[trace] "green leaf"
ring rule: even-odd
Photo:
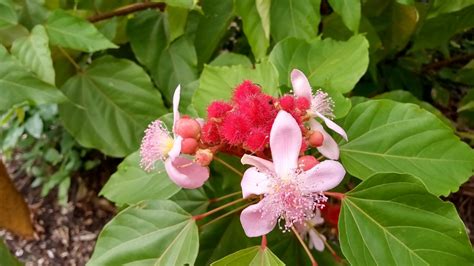
[[[361,5],[360,0],[329,0],[329,3],[335,12],[341,16],[344,23],[351,31],[357,33],[359,29],[359,25],[361,17]]]
[[[168,25],[169,29],[170,41],[172,41],[181,36],[184,34],[189,10],[182,8],[170,6],[166,7],[166,12],[168,16]]]
[[[4,47],[0,45],[0,93],[3,97],[0,97],[0,110],[7,110],[17,104],[24,102],[35,105],[50,103],[57,103],[65,100],[64,95],[57,89],[53,86],[39,79],[26,69],[8,53]]]
[[[474,5],[473,5],[456,12],[445,14],[426,20],[416,36],[412,50],[440,48],[447,45],[450,38],[457,33],[469,28],[474,27]]]
[[[215,58],[209,65],[212,66],[227,66],[238,65],[242,65],[249,68],[252,67],[252,63],[248,57],[244,55],[230,52],[224,52]]]
[[[466,144],[462,142],[453,134],[452,130],[432,114],[413,104],[404,104],[386,100],[371,100],[355,106],[345,119],[343,127],[346,131],[349,139],[349,143],[343,143],[340,148],[343,165],[350,174],[363,180],[374,174],[392,172],[410,174],[420,179],[430,192],[436,195],[446,195],[457,190],[472,174],[474,162],[474,153]]]
[[[192,42],[187,39],[185,35],[176,40],[168,47],[163,52],[159,61],[158,68],[152,70],[153,76],[158,78],[157,81],[159,87],[168,101],[171,101],[174,91],[179,84],[183,86],[197,79],[198,78],[197,71],[197,55]]]
[[[217,48],[223,37],[226,34],[228,27],[234,16],[233,7],[233,0],[203,0],[201,3],[204,15],[200,16],[195,35],[194,43],[197,53],[199,65],[201,66],[210,59]]]
[[[280,0],[276,1],[272,1],[270,13],[271,27],[271,33],[276,42],[289,37],[293,37],[301,39],[312,39],[317,35],[318,29],[318,25],[320,22],[321,16],[319,10],[320,0]]]
[[[10,252],[7,246],[4,244],[3,240],[0,239],[0,265],[13,266],[18,266],[22,265]]]
[[[448,1],[440,0],[434,0],[432,5],[429,11],[428,18],[432,18],[440,15],[441,14],[455,12],[474,4],[473,0],[452,0]]]
[[[380,174],[369,178],[347,194],[343,201],[339,222],[340,240],[343,252],[351,265],[471,265],[474,258],[472,249],[468,240],[464,225],[452,204],[442,201],[428,192],[418,180],[408,175],[388,174]]]
[[[35,138],[39,139],[40,138],[43,131],[43,122],[39,114],[40,113],[35,113],[34,115],[27,120],[25,124],[25,128],[28,133]]]
[[[81,18],[69,14],[62,10],[55,10],[49,17],[45,26],[49,37],[52,44],[85,52],[93,52],[110,48],[117,48],[117,46],[111,42],[96,29],[93,24]]]
[[[330,39],[321,40],[317,39],[309,42],[304,42],[293,39],[286,40],[276,45],[270,55],[270,61],[274,63],[278,70],[280,75],[280,83],[284,80],[283,84],[290,85],[290,73],[292,69],[297,68],[304,72],[308,78],[312,86],[344,93],[351,91],[355,85],[366,71],[368,66],[369,59],[367,39],[360,35],[355,35],[347,41],[337,41]]]
[[[261,246],[256,246],[247,248],[234,253],[223,258],[211,264],[212,266],[227,265],[263,265],[286,265],[275,255],[274,255],[268,247],[263,248],[263,250]]]
[[[148,10],[136,14],[133,18],[128,21],[127,26],[127,32],[133,52],[140,63],[146,67],[152,74],[153,79],[157,82],[158,78],[157,74],[159,67],[158,65],[161,54],[168,44],[168,35],[166,34],[165,17],[162,13],[155,10]]]
[[[388,92],[375,96],[374,99],[387,99],[399,102],[406,103],[411,103],[419,105],[419,106],[435,115],[448,126],[452,127],[451,121],[445,116],[441,113],[441,111],[434,107],[430,104],[426,102],[420,100],[411,94],[410,92],[401,90],[397,90],[389,92]]]
[[[60,117],[65,127],[82,146],[98,149],[109,156],[123,157],[137,150],[145,128],[150,122],[166,112],[161,99],[159,92],[153,88],[152,82],[144,70],[131,61],[120,59],[116,59],[110,56],[105,56],[94,61],[83,73],[79,73],[71,78],[63,85],[62,90],[72,102],[60,105]]]
[[[14,8],[14,3],[10,0],[0,0],[0,27],[10,26],[15,25],[18,23],[18,16]]]
[[[242,18],[243,30],[248,40],[251,47],[252,52],[256,59],[261,59],[265,57],[269,46],[269,35],[266,34],[263,24],[264,23],[261,17],[257,8],[257,0],[240,0],[235,2],[237,14]],[[262,9],[269,10],[269,1],[266,2],[266,7],[263,7],[263,4],[261,5]]]
[[[178,7],[182,8],[191,9],[196,7],[198,1],[196,0],[155,0],[152,2],[161,2],[165,3],[169,6],[174,7]]]
[[[460,112],[466,111],[470,111],[474,110],[474,89],[472,89],[467,92],[467,93],[463,98],[460,103],[457,111]]]
[[[269,39],[270,37],[270,14],[271,0],[255,0],[256,2],[256,7],[261,20],[264,33],[266,38]]]
[[[48,44],[48,37],[44,28],[42,25],[36,25],[29,36],[18,39],[12,44],[11,52],[21,63],[34,73],[42,80],[53,85],[55,84],[55,73],[51,57],[51,53]]]
[[[148,173],[143,170],[140,166],[140,155],[138,151],[126,157],[123,162],[119,164],[117,171],[112,175],[99,194],[120,205],[137,203],[143,200],[168,199],[179,191],[181,188],[174,184],[169,178],[165,170],[163,162],[160,161],[156,163],[154,170]]]
[[[278,91],[278,74],[274,66],[269,61],[265,61],[260,64],[255,65],[255,69],[251,69],[241,65],[218,67],[206,65],[201,75],[199,88],[196,91],[193,97],[193,103],[199,116],[204,117],[206,116],[206,108],[213,100],[226,100],[230,99],[232,92],[236,86],[245,80],[250,80],[262,87],[262,91],[271,95],[276,95]]]
[[[194,215],[202,214],[202,213],[206,212],[210,202],[203,188],[202,187],[197,189],[182,189],[170,199],[177,204],[186,211]]]
[[[188,264],[193,265],[198,253],[199,244],[198,233],[198,229],[192,216],[186,212],[173,202],[166,200],[157,200],[153,201],[145,201],[137,205],[128,208],[121,212],[111,221],[106,225],[100,234],[93,254],[91,260],[86,264],[90,266],[99,265],[183,265]]]

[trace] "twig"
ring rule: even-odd
[[[156,8],[161,10],[162,11],[164,10],[166,5],[165,3],[149,2],[145,2],[143,3],[137,3],[125,6],[114,10],[110,12],[95,15],[88,17],[88,21],[92,22],[92,23],[104,20],[117,16],[123,16],[139,11],[152,8],[156,9]]]
[[[474,54],[462,54],[464,55],[460,55],[456,56],[443,60],[435,62],[428,64],[423,67],[423,71],[426,72],[433,70],[437,70],[450,65],[457,63],[467,62],[473,59],[474,59]]]
[[[214,161],[215,160],[222,164],[228,168],[232,171],[240,176],[243,176],[243,173],[238,170],[223,160],[217,157],[214,157]]]
[[[245,198],[241,198],[228,203],[214,209],[199,215],[193,216],[193,219],[197,221],[217,212],[224,209],[228,207],[236,204],[243,201],[248,200]]]
[[[242,194],[242,192],[240,191],[236,191],[238,192],[231,193],[218,198],[209,199],[209,202],[212,203],[218,202],[225,199],[238,195]]]
[[[242,210],[252,204],[252,202],[247,204],[246,204],[239,207],[233,210],[215,218],[208,222],[204,224],[199,227],[201,229],[207,226],[228,216],[238,212]]]
[[[312,264],[312,266],[316,266],[318,265],[316,260],[314,258],[311,252],[304,241],[299,234],[296,229],[295,229],[293,225],[291,228],[293,232],[299,241],[301,245],[302,245],[310,260]]]
[[[78,72],[82,72],[82,69],[76,61],[65,51],[62,47],[58,46],[59,51],[63,54],[70,63],[75,67]]]

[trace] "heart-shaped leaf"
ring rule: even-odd
[[[280,265],[285,265],[276,255],[272,253],[268,247],[263,248],[259,246],[255,246],[253,247],[247,248],[234,253],[223,258],[211,264],[213,266],[236,265],[234,266],[241,265],[259,265],[263,266],[265,265],[269,266]]]

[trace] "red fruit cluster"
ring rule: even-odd
[[[250,81],[245,81],[234,90],[231,101],[227,102],[219,101],[212,102],[208,107],[207,112],[208,118],[202,129],[201,141],[208,147],[215,147],[220,151],[238,154],[242,154],[249,151],[265,157],[269,154],[269,137],[271,128],[279,110],[284,110],[290,113],[300,125],[303,130],[306,130],[303,125],[305,118],[306,112],[310,105],[309,100],[302,98],[296,98],[291,95],[286,95],[280,98],[275,98],[263,93],[260,87]]]

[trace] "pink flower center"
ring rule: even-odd
[[[270,216],[279,221],[285,220],[284,225],[279,227],[285,232],[295,224],[302,223],[306,220],[311,219],[315,214],[316,209],[322,207],[327,200],[325,196],[320,193],[305,193],[299,181],[298,173],[295,173],[295,175],[288,178],[271,177],[274,182],[269,186],[271,187],[270,192],[266,193],[263,200],[264,208],[262,208],[262,216]]]
[[[311,102],[311,107],[310,109],[313,113],[317,112],[324,116],[331,118],[333,118],[334,117],[333,112],[334,102],[331,98],[327,93],[320,90],[318,90],[315,95],[313,95]]]
[[[173,139],[170,135],[163,122],[159,120],[155,120],[155,121],[151,123],[145,131],[145,135],[142,141],[140,149],[141,161],[141,167],[147,171],[151,171],[154,167],[155,162],[159,160],[165,160],[173,146]]]

